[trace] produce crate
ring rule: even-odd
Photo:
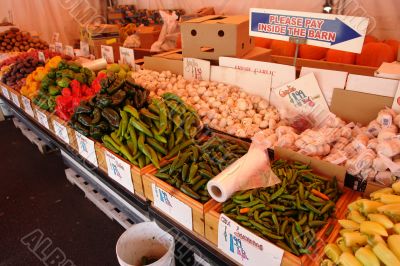
[[[281,265],[285,266],[300,265],[319,265],[320,259],[324,256],[323,251],[324,243],[339,234],[340,226],[336,220],[345,217],[348,204],[355,200],[361,194],[350,189],[343,187],[343,183],[345,169],[341,169],[342,167],[333,165],[329,168],[329,163],[317,160],[282,148],[276,148],[275,153],[278,158],[281,158],[294,161],[299,161],[305,164],[311,164],[313,171],[323,176],[330,177],[337,176],[339,186],[343,188],[343,193],[336,203],[336,208],[335,213],[336,219],[330,218],[325,226],[317,233],[316,238],[320,240],[315,246],[312,254],[300,256],[297,256],[289,252],[285,251],[283,256]],[[220,214],[222,210],[222,204],[218,203],[205,214],[205,238],[217,246],[218,244],[218,229]],[[334,227],[332,231],[328,236],[325,236],[325,232],[332,226]],[[322,174],[324,168],[330,174]],[[322,164],[318,168],[318,161]]]
[[[323,60],[316,60],[297,58],[296,65],[299,71],[301,67],[305,67],[325,69],[332,70],[348,72],[348,73],[353,74],[369,76],[374,76],[375,71],[379,68],[375,67],[372,67],[356,65],[339,63],[332,62],[328,62]],[[289,65],[293,65],[294,58],[285,56],[271,55],[271,62],[281,64]]]
[[[77,143],[74,129],[73,129],[69,126],[67,122],[61,119],[55,114],[54,113],[51,117],[51,123],[53,126],[53,133],[58,137],[69,145],[76,153],[78,150]],[[56,131],[60,128],[57,124],[61,126],[65,128],[67,135],[66,133],[68,140],[68,144],[65,139],[61,137],[61,136],[65,134]]]

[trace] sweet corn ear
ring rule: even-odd
[[[400,262],[399,260],[387,246],[381,243],[379,243],[373,247],[373,251],[374,253],[379,259],[381,261],[387,266],[400,266]]]
[[[400,259],[400,235],[392,235],[388,237],[387,241],[389,249],[390,249],[397,258],[399,261]]]
[[[359,232],[347,232],[343,234],[343,236],[344,242],[347,247],[360,246],[364,246],[366,243],[367,245],[367,239],[368,239],[366,235],[363,235]]]
[[[353,210],[347,215],[347,219],[349,219],[357,223],[360,223],[367,220],[366,219],[358,210]]]
[[[388,234],[385,228],[380,224],[376,222],[370,221],[365,221],[360,224],[360,232],[366,234],[370,235],[377,234],[383,236],[388,236]]]
[[[345,229],[358,230],[360,228],[360,224],[356,222],[355,221],[342,219],[343,220],[338,220],[339,224]]]
[[[329,243],[324,247],[324,251],[325,255],[335,263],[337,264],[339,260],[340,256],[342,252],[340,248],[334,243]]]
[[[339,261],[340,265],[347,266],[363,266],[357,259],[357,258],[350,253],[345,252],[341,254]]]
[[[355,256],[363,265],[364,266],[380,266],[380,263],[378,259],[371,249],[370,249],[366,247],[361,247],[355,252]]]
[[[382,214],[368,214],[368,219],[371,221],[376,222],[380,224],[386,228],[386,229],[390,229],[393,228],[394,224],[393,223],[386,215]]]

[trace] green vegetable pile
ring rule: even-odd
[[[200,120],[196,112],[190,107],[185,105],[183,101],[176,95],[169,93],[165,93],[161,99],[155,98],[151,99],[148,108],[136,108],[129,104],[125,105],[119,112],[121,119],[115,122],[116,129],[109,135],[102,136],[102,140],[105,146],[116,153],[121,155],[135,165],[142,168],[151,163],[157,168],[160,168],[160,160],[164,157],[172,158],[181,150],[194,143],[193,139],[199,131]]]
[[[73,114],[70,122],[70,126],[85,136],[89,136],[95,139],[99,140],[105,135],[109,134],[118,128],[121,120],[120,112],[126,104],[137,108],[141,108],[147,105],[147,99],[149,92],[143,88],[134,83],[130,80],[120,79],[117,75],[111,74],[106,78],[101,80],[101,92],[88,101],[82,101]]]
[[[334,212],[335,203],[340,196],[341,192],[338,187],[336,177],[329,181],[324,178],[312,173],[312,169],[307,165],[296,162],[290,162],[283,160],[277,160],[272,165],[272,169],[277,176],[281,179],[281,183],[272,187],[266,188],[254,189],[237,193],[231,199],[224,203],[222,211],[229,217],[244,226],[250,229],[259,236],[267,239],[275,243],[282,248],[297,255],[311,253],[311,248],[314,247],[317,241],[316,236],[316,231],[326,224],[328,219]]]
[[[209,180],[211,179],[239,158],[246,154],[248,149],[248,145],[238,142],[221,138],[217,136],[214,136],[204,143],[200,145],[192,145],[183,151],[182,150],[172,163],[168,164],[159,170],[155,175],[157,177],[163,180],[173,186],[179,189],[184,193],[193,198],[203,203],[210,199],[206,186]]]
[[[78,81],[82,84],[86,84],[89,88],[92,82],[95,77],[94,73],[90,70],[82,67],[73,62],[69,62],[62,60],[59,64],[57,68],[52,68],[42,80],[40,84],[39,94],[33,99],[33,103],[37,105],[42,109],[47,110],[51,112],[54,111],[56,104],[56,96],[61,95],[62,89],[70,87],[70,82],[74,79]]]

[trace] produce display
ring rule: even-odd
[[[209,180],[218,174],[235,161],[247,153],[248,146],[239,142],[215,136],[200,145],[192,145],[183,151],[170,163],[160,169],[155,175],[169,184],[179,189],[190,197],[203,203],[207,202],[210,198],[206,187]]]
[[[273,129],[280,125],[285,125],[285,121],[280,121],[279,114],[275,107],[269,105],[267,101],[258,96],[250,95],[242,91],[237,87],[223,83],[203,81],[190,81],[186,80],[180,75],[175,75],[168,71],[160,72],[148,70],[141,70],[132,73],[132,77],[136,82],[150,91],[150,96],[157,95],[161,95],[166,92],[171,92],[176,94],[182,98],[186,103],[194,107],[197,111],[202,119],[203,123],[208,125],[215,129],[220,130],[239,137],[250,137],[260,130],[268,129]]]
[[[37,38],[32,37],[28,32],[21,32],[18,28],[14,27],[0,33],[0,52],[9,52],[13,51],[15,52],[26,51],[32,48],[42,50],[48,49],[48,44],[44,41]]]
[[[148,91],[128,80],[122,79],[118,77],[118,74],[114,74],[110,72],[107,77],[100,81],[100,93],[95,95],[94,97],[87,101],[82,101],[75,109],[70,121],[70,125],[76,130],[85,136],[89,136],[99,141],[103,135],[109,134],[118,128],[121,119],[120,112],[126,104],[135,108],[140,109],[147,104]]]
[[[105,112],[114,112],[112,119],[114,124],[109,121],[112,126],[116,125],[117,129],[109,135],[102,136],[102,140],[105,146],[115,152],[121,155],[132,163],[140,168],[144,167],[150,163],[159,169],[161,160],[164,156],[169,159],[177,155],[180,151],[193,143],[195,137],[199,131],[199,121],[196,113],[192,109],[185,105],[181,99],[175,95],[170,93],[165,93],[161,99],[156,98],[150,99],[147,107],[145,104],[133,105],[127,104],[119,109],[120,118],[116,111],[110,108],[105,107],[101,113],[106,119],[109,115]]]
[[[39,56],[38,55],[39,51],[37,50],[30,50],[26,52],[19,52],[12,55],[5,59],[0,62],[0,66],[1,68],[18,62],[28,57],[33,57],[38,60],[39,60]],[[71,57],[64,54],[58,53],[60,52],[51,51],[48,49],[41,51],[45,57],[46,59],[50,59],[56,56],[60,56],[64,59],[69,60],[73,59]]]
[[[360,199],[348,205],[349,212],[346,219],[338,221],[342,228],[340,235],[334,243],[330,243],[325,246],[324,251],[327,258],[322,261],[320,265],[327,266],[339,265],[350,266],[357,266],[368,265],[375,266],[384,265],[391,266],[400,265],[400,182],[396,182],[390,187],[379,190],[370,194],[371,199]]]
[[[42,109],[52,112],[56,109],[56,96],[63,94],[63,96],[72,94],[71,89],[75,91],[74,96],[79,96],[80,92],[80,85],[83,85],[84,95],[93,95],[93,91],[86,92],[89,88],[94,78],[94,74],[91,70],[84,68],[73,62],[68,62],[62,59],[58,64],[56,68],[51,68],[40,82],[40,88],[38,94],[33,98],[33,102]]]
[[[44,65],[44,63],[40,61],[39,62],[37,58],[29,56],[24,58],[9,66],[7,72],[6,70],[3,74],[0,81],[17,90],[18,90],[22,87],[25,82],[25,78],[31,73],[38,67],[40,67]]]
[[[281,179],[281,183],[268,188],[261,188],[244,191],[234,194],[231,199],[224,203],[222,211],[229,217],[261,237],[267,239],[282,248],[296,255],[305,254],[312,254],[312,248],[316,243],[316,232],[326,224],[328,220],[334,212],[335,204],[341,194],[335,176],[330,180],[312,173],[312,169],[307,165],[296,162],[291,162],[280,159],[273,162],[271,167],[275,174]]]

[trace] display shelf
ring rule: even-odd
[[[0,99],[11,109],[14,116],[16,117],[51,147],[59,149],[63,158],[64,163],[75,171],[94,187],[98,191],[106,196],[118,209],[122,211],[135,223],[153,220],[169,233],[173,235],[177,243],[175,254],[177,259],[182,261],[176,265],[236,265],[235,263],[219,251],[216,246],[209,242],[204,238],[185,228],[152,206],[149,201],[145,201],[127,190],[113,180],[105,173],[80,156],[77,152],[27,114],[10,100],[6,99],[3,95],[0,95]]]

